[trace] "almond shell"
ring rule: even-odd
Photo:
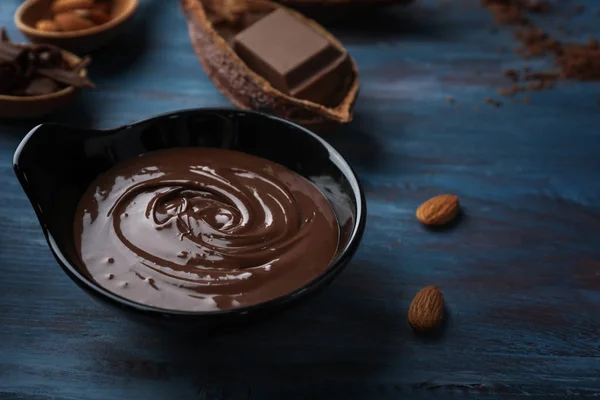
[[[337,107],[329,107],[313,102],[289,96],[271,86],[265,79],[248,68],[222,36],[217,32],[209,20],[202,0],[181,0],[181,6],[188,24],[190,38],[194,49],[206,73],[221,93],[240,109],[246,109],[264,111],[292,121],[309,128],[317,130],[325,130],[351,121],[353,117],[353,109],[358,93],[359,85],[358,68],[354,59],[350,55],[350,61],[354,77],[344,98]],[[288,8],[268,0],[247,0],[250,7],[266,10],[284,8],[293,15],[322,34],[338,47],[343,48],[342,44],[319,24]]]

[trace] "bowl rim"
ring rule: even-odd
[[[18,29],[24,33],[29,35],[33,35],[41,38],[56,39],[69,39],[80,38],[103,32],[116,27],[131,17],[137,9],[139,4],[139,0],[128,0],[125,10],[120,14],[106,23],[82,30],[66,32],[47,32],[36,29],[27,24],[23,20],[23,14],[33,5],[43,0],[25,0],[17,9],[14,16],[14,22]]]
[[[33,207],[48,245],[58,263],[71,279],[80,286],[83,286],[94,294],[119,306],[150,315],[163,315],[183,318],[204,317],[211,317],[252,314],[259,311],[283,305],[297,298],[303,293],[319,287],[321,282],[326,281],[342,271],[356,251],[361,241],[366,226],[367,208],[364,190],[355,171],[343,156],[330,144],[318,135],[310,130],[291,121],[263,112],[223,107],[208,107],[184,109],[163,113],[114,128],[106,129],[98,129],[94,131],[107,133],[131,129],[138,125],[151,123],[160,119],[167,119],[193,113],[209,113],[214,112],[223,113],[234,112],[239,114],[254,115],[260,118],[269,119],[301,131],[315,139],[329,152],[330,158],[337,165],[342,165],[340,169],[351,185],[352,191],[357,203],[356,214],[351,235],[346,245],[330,263],[323,272],[311,280],[291,292],[267,301],[243,307],[222,310],[196,311],[169,309],[139,303],[120,296],[101,286],[85,275],[61,252],[51,233],[47,229],[30,193],[28,181],[19,168],[19,161],[21,154],[27,143],[41,127],[52,125],[56,126],[71,127],[68,125],[51,123],[38,125],[25,135],[15,151],[13,158],[13,168],[18,179]]]
[[[68,86],[56,92],[43,95],[31,96],[24,96],[4,95],[0,94],[0,101],[4,102],[25,103],[32,103],[56,99],[73,93],[74,92],[80,89],[73,86]],[[82,61],[82,58],[73,53],[63,49],[60,50],[63,56],[70,59],[66,61],[70,64],[74,64]],[[82,68],[79,72],[80,76],[87,77],[87,68]],[[21,47],[26,47],[30,46],[29,44],[21,43],[16,44]]]

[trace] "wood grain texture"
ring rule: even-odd
[[[393,9],[352,24],[328,26],[353,53],[360,67],[362,85],[353,125],[325,136],[353,163],[365,186],[369,207],[368,225],[361,248],[349,267],[328,290],[301,306],[265,322],[211,338],[172,335],[136,326],[95,304],[63,274],[50,255],[34,215],[11,170],[12,155],[23,135],[38,122],[0,121],[0,398],[36,400],[273,399],[506,398],[555,395],[563,398],[600,395],[600,182],[599,84],[560,83],[554,90],[532,94],[529,106],[507,101],[499,109],[483,103],[486,96],[495,97],[502,69],[523,66],[523,60],[497,49],[515,46],[509,28],[492,32],[491,16],[474,0],[448,2],[423,0],[410,8]],[[95,53],[90,73],[98,88],[84,93],[75,107],[49,120],[95,127],[112,127],[174,109],[229,105],[202,72],[190,44],[183,18],[175,1],[143,0],[136,30],[113,46]],[[449,318],[441,336],[424,338],[414,335],[405,318],[412,297],[423,285],[439,285],[445,296]],[[414,218],[415,208],[425,200],[440,193],[454,193],[460,197],[464,215],[451,230],[429,231]],[[565,22],[561,11],[538,19],[552,29],[564,22],[575,30],[572,38],[583,40],[595,30],[600,35],[599,3],[595,0],[559,3],[564,6],[587,4],[586,12]],[[17,39],[11,16],[20,1],[0,1],[0,20]],[[548,61],[529,62],[542,67]]]

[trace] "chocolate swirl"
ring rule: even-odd
[[[98,177],[81,199],[75,220],[75,241],[83,266],[100,285],[122,296],[138,302],[168,309],[187,310],[218,310],[260,303],[293,291],[322,273],[335,255],[338,237],[337,223],[333,211],[324,196],[308,181],[280,165],[241,153],[222,149],[179,148],[150,153],[120,164]]]

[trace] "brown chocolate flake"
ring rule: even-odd
[[[449,96],[447,97],[445,97],[445,101],[452,104],[453,103],[455,102],[455,99]]]

